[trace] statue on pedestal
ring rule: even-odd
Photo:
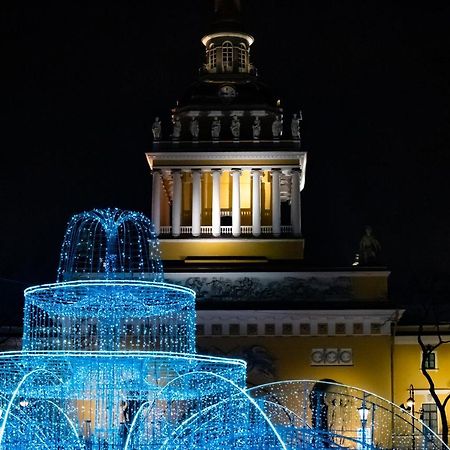
[[[233,137],[235,140],[239,139],[240,135],[240,123],[239,118],[235,115],[232,120],[231,126],[231,130]]]
[[[361,238],[359,246],[359,260],[360,264],[366,266],[375,265],[379,263],[379,257],[381,246],[378,240],[374,237],[372,233],[373,231],[371,226],[366,226],[364,236]]]
[[[252,126],[253,132],[253,138],[257,140],[258,139],[260,138],[261,130],[261,123],[259,117],[255,117],[255,118],[254,122]]]
[[[198,140],[199,134],[199,124],[197,118],[193,117],[190,124],[190,131],[192,136],[194,140]]]
[[[173,120],[173,129],[172,138],[175,139],[179,139],[181,135],[181,129],[182,127],[181,122],[178,116],[175,116]]]
[[[300,139],[300,123],[302,120],[302,113],[301,110],[298,118],[297,115],[298,114],[294,114],[291,121],[291,130],[292,138],[295,139]]]
[[[213,140],[219,139],[220,135],[221,127],[221,123],[218,117],[214,117],[211,127],[211,135]]]
[[[161,122],[159,118],[160,117],[155,117],[155,120],[153,124],[152,125],[152,131],[154,140],[159,140],[161,137]]]
[[[272,124],[272,131],[273,137],[274,139],[278,139],[281,137],[283,129],[282,120],[281,120],[279,115],[278,114],[275,118],[275,119]]]

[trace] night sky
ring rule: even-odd
[[[370,224],[383,249],[383,261],[391,271],[391,295],[394,300],[407,304],[416,279],[450,279],[449,171],[450,167],[450,99],[449,2],[433,2],[349,1],[249,0],[244,3],[247,28],[256,38],[251,55],[262,79],[272,87],[285,109],[286,123],[293,112],[303,109],[303,149],[308,152],[306,188],[303,192],[303,230],[306,241],[306,267],[349,267],[366,224]],[[167,123],[171,108],[193,80],[203,60],[203,48],[200,39],[206,30],[213,0],[162,2],[57,2],[14,2],[2,6],[3,51],[2,56],[2,88],[0,263],[0,324],[21,323],[22,289],[30,285],[54,281],[64,228],[72,214],[97,207],[115,206],[150,213],[150,174],[144,155],[151,143],[151,124],[157,114]]]

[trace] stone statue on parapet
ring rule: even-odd
[[[152,131],[154,140],[159,140],[161,137],[161,122],[159,118],[160,117],[155,117],[155,120],[153,124],[152,125]]]
[[[300,139],[300,123],[302,120],[302,113],[301,110],[298,118],[296,113],[294,113],[291,122],[291,130],[292,138],[295,139]]]
[[[275,118],[275,119],[272,124],[272,131],[273,137],[274,139],[278,139],[281,137],[283,129],[282,121],[279,115],[278,114]]]
[[[359,245],[359,261],[360,265],[368,266],[373,265],[379,264],[379,259],[381,248],[379,241],[372,235],[373,231],[371,226],[366,226],[365,233],[361,239]]]
[[[179,139],[181,135],[181,129],[182,127],[181,122],[178,116],[175,116],[173,120],[173,129],[172,138],[175,139]]]
[[[199,123],[197,119],[198,118],[193,117],[190,124],[190,131],[192,136],[194,140],[197,140],[199,136]]]
[[[221,127],[221,123],[218,117],[214,117],[211,127],[211,135],[214,140],[215,140],[219,139],[220,135]]]
[[[258,139],[260,138],[261,130],[261,123],[259,117],[255,117],[255,118],[254,122],[252,126],[253,132],[253,138],[257,140]]]
[[[231,126],[231,130],[233,137],[235,140],[239,139],[240,135],[240,123],[239,118],[235,115],[232,120]]]

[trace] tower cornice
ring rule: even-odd
[[[223,31],[223,32],[210,33],[204,36],[201,41],[202,41],[203,45],[207,46],[208,42],[216,38],[226,38],[233,37],[242,39],[247,41],[248,45],[250,46],[252,45],[254,41],[254,37],[246,33],[234,32],[227,32]]]

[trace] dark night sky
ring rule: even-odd
[[[449,28],[450,6],[449,2],[426,2],[350,1],[249,0],[245,2],[247,28],[257,38],[251,53],[261,76],[279,94],[287,116],[301,108],[304,114],[303,142],[308,154],[307,182],[303,197],[304,234],[306,239],[306,265],[316,267],[349,266],[365,224],[371,224],[382,245],[385,263],[392,270],[391,285],[393,299],[407,303],[413,280],[419,276],[448,277],[450,270],[449,170],[450,166],[449,106],[450,74]],[[65,1],[47,5],[42,2],[4,4],[1,22],[6,44],[2,53],[2,96],[0,262],[0,323],[20,322],[22,304],[21,289],[32,284],[54,281],[64,226],[72,214],[96,207],[115,206],[150,213],[150,177],[144,155],[150,144],[150,128],[155,114],[168,121],[170,108],[194,78],[204,54],[200,39],[206,28],[212,0],[164,2],[88,2]]]

